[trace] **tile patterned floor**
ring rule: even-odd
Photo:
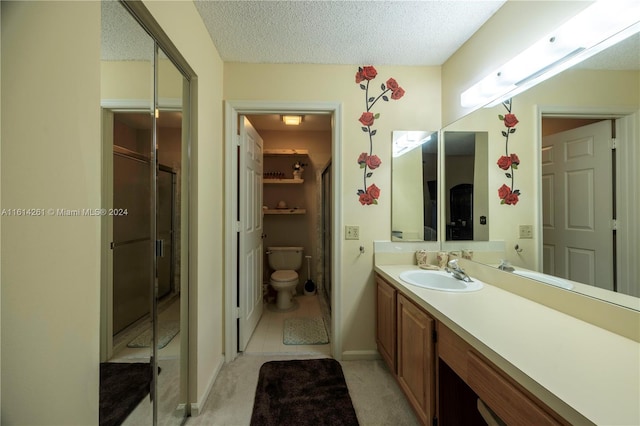
[[[299,305],[296,310],[289,312],[277,312],[273,310],[268,306],[265,306],[262,317],[257,326],[245,350],[245,354],[302,354],[309,355],[330,356],[331,352],[331,344],[317,345],[284,345],[283,340],[284,321],[288,318],[315,317],[322,317],[320,303],[317,295],[309,296],[300,295],[295,297]]]

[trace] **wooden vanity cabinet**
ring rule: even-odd
[[[491,362],[474,350],[469,344],[448,328],[439,322],[438,327],[438,355],[473,391],[506,425],[569,425],[565,420]]]
[[[397,300],[396,296],[397,290],[378,276],[376,276],[377,286],[377,304],[376,327],[376,339],[378,350],[385,362],[393,373],[397,374],[396,363],[396,306]]]
[[[407,297],[394,286],[376,274],[377,297],[376,339],[379,352],[395,377],[422,424],[463,424],[468,425],[485,424],[479,409],[480,405],[484,406],[507,425],[569,425],[564,419],[530,392],[473,348],[470,344]],[[438,417],[436,420],[436,400],[438,407]]]
[[[376,274],[377,292],[376,340],[380,354],[395,376],[399,384],[422,424],[431,424],[435,415],[435,361],[436,357],[434,339],[435,321],[426,312],[400,293],[395,288]]]
[[[399,383],[423,424],[431,423],[435,413],[435,373],[434,320],[421,309],[400,293],[397,297],[397,378]]]

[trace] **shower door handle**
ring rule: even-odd
[[[158,240],[156,240],[156,257],[164,257],[164,240],[162,239]]]

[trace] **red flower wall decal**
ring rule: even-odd
[[[511,180],[511,186],[504,184],[498,189],[498,195],[501,200],[501,204],[514,205],[519,201],[520,191],[514,187],[514,173],[520,163],[519,157],[514,153],[509,153],[508,142],[509,144],[509,135],[515,133],[516,129],[515,127],[519,122],[516,116],[512,112],[512,100],[510,99],[502,103],[508,113],[504,115],[498,115],[498,119],[502,121],[507,129],[502,131],[502,134],[505,138],[505,154],[498,159],[497,164],[499,168],[505,171],[505,176]]]
[[[380,86],[381,92],[377,97],[373,96],[369,96],[369,84],[377,75],[377,70],[372,66],[359,67],[355,77],[355,81],[365,93],[365,102],[366,110],[363,112],[358,120],[362,125],[361,130],[369,135],[369,148],[368,152],[362,152],[358,157],[357,162],[363,170],[363,187],[357,191],[359,202],[363,205],[377,204],[377,201],[380,195],[380,189],[374,184],[367,185],[367,179],[372,177],[374,170],[381,166],[381,161],[379,157],[373,154],[373,137],[377,132],[372,127],[381,114],[370,112],[376,101],[381,99],[386,102],[390,100],[388,94],[390,91],[390,99],[397,100],[403,97],[405,93],[404,89],[400,87],[395,79],[390,78]]]

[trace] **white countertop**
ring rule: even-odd
[[[400,273],[409,269],[419,269],[414,265],[377,265],[374,269],[445,325],[457,333],[480,352],[573,424],[584,424],[586,419],[598,425],[640,425],[640,343],[621,336],[486,283],[482,290],[468,293],[455,293],[426,289],[406,283],[399,278]]]

